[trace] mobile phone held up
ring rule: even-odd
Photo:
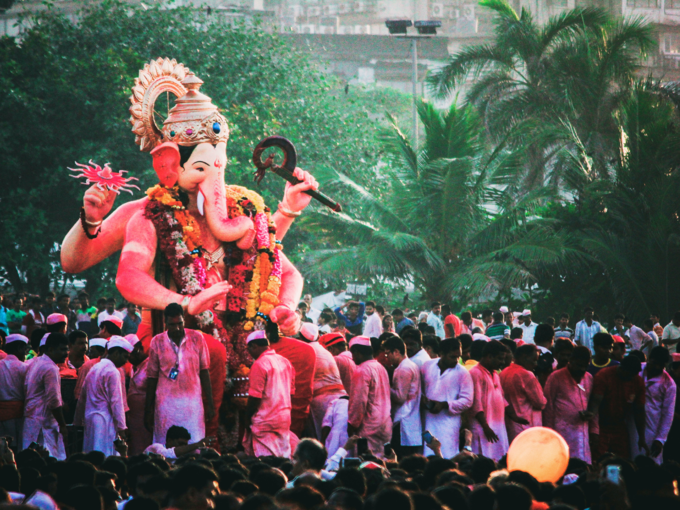
[[[433,438],[432,434],[427,430],[425,431],[424,431],[422,435],[424,442],[428,445],[432,442]]]
[[[384,446],[384,453],[385,457],[392,457],[392,456],[394,452],[392,447],[390,443],[385,443]]]
[[[359,457],[370,454],[370,452],[368,446],[368,439],[366,438],[360,438],[357,442],[357,453]]]

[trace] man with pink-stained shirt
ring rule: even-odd
[[[671,355],[666,348],[658,346],[652,349],[647,363],[641,374],[645,385],[645,440],[650,449],[650,456],[660,465],[663,461],[663,449],[668,437],[673,422],[677,389],[675,382],[665,369],[671,359]],[[642,453],[638,445],[638,435],[633,420],[629,420],[629,431],[631,439],[631,459]]]
[[[352,382],[348,412],[348,437],[357,435],[368,440],[368,446],[373,455],[384,458],[384,444],[391,440],[392,430],[390,388],[389,378],[386,370],[380,363],[373,358],[373,351],[369,337],[357,336],[350,341],[350,351],[357,366]]]
[[[571,457],[580,459],[590,465],[592,458],[590,444],[591,435],[595,438],[599,432],[599,426],[597,416],[588,411],[588,404],[593,386],[593,376],[587,371],[591,358],[590,348],[583,346],[575,346],[566,367],[556,370],[548,377],[544,390],[547,401],[543,414],[543,426],[553,429],[561,435],[568,444]]]
[[[516,415],[528,421],[527,425],[520,424],[506,417],[506,426],[509,440],[510,444],[516,436],[527,428],[542,426],[542,411],[546,404],[546,399],[541,386],[533,371],[537,367],[538,357],[538,348],[533,344],[526,344],[516,349],[513,363],[501,372],[500,379],[505,398],[515,411]]]
[[[507,405],[497,370],[505,363],[507,347],[497,341],[489,341],[484,348],[480,362],[470,370],[474,388],[474,397],[473,404],[469,412],[472,425],[472,451],[476,454],[485,456],[497,461],[507,453],[509,445],[505,421],[506,414],[513,420],[524,425],[528,424],[527,420],[516,416],[512,407]]]
[[[344,388],[336,362],[332,354],[319,344],[318,339],[319,334],[317,325],[306,323],[301,326],[301,337],[316,351],[316,363],[314,373],[313,396],[310,408],[310,419],[317,439],[322,440],[322,424],[328,407],[338,398],[347,394]]]
[[[133,367],[133,371],[127,395],[129,410],[127,414],[129,454],[131,457],[143,453],[145,449],[153,443],[153,434],[144,427],[144,411],[146,398],[148,355],[144,350],[144,345],[135,334],[130,334],[125,337],[133,346],[133,350],[130,356],[129,360]]]
[[[351,382],[357,367],[347,346],[346,337],[339,332],[334,332],[323,335],[318,342],[329,351],[333,356],[336,362],[345,391],[349,394],[351,389]]]
[[[271,348],[265,332],[261,330],[250,334],[247,339],[247,350],[254,360],[249,377],[249,394],[246,412],[246,430],[243,443],[246,454],[252,456],[272,456],[290,458],[297,438],[291,431],[291,412],[292,408],[291,397],[295,392],[295,372],[291,363],[285,358],[279,355]]]

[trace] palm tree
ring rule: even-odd
[[[430,103],[419,103],[418,112],[425,131],[425,140],[418,152],[392,117],[389,131],[384,137],[386,164],[381,170],[383,182],[369,190],[342,173],[334,172],[330,181],[344,190],[345,202],[349,202],[352,216],[321,213],[309,221],[326,243],[326,248],[309,253],[305,265],[307,274],[320,275],[339,274],[358,277],[380,276],[386,278],[412,280],[428,300],[438,299],[466,301],[492,291],[525,285],[536,280],[535,270],[565,259],[565,246],[555,234],[551,223],[532,217],[541,201],[554,194],[554,189],[540,188],[518,200],[514,197],[517,156],[506,151],[496,152],[486,150],[483,145],[484,128],[472,105],[458,108],[455,104],[445,112],[437,111]]]

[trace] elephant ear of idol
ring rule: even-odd
[[[130,98],[131,104],[130,110],[131,114],[130,121],[132,125],[132,130],[135,135],[135,143],[139,145],[141,151],[150,152],[163,141],[163,134],[156,124],[154,118],[154,106],[159,96],[164,93],[169,92],[179,98],[187,94],[187,89],[182,83],[189,73],[188,69],[182,64],[173,59],[159,58],[148,63],[139,72],[139,76],[135,80]]]
[[[177,144],[173,142],[167,142],[158,146],[151,151],[153,159],[153,166],[162,185],[166,187],[171,187],[175,185],[178,179],[180,167],[180,157],[179,148]]]

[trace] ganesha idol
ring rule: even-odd
[[[123,204],[110,214],[118,190],[95,184],[85,192],[80,221],[73,226],[62,243],[61,265],[68,274],[81,272],[122,249],[115,285],[125,299],[142,307],[142,321],[137,334],[147,348],[153,335],[163,332],[162,310],[171,303],[178,303],[184,308],[187,327],[198,329],[222,342],[226,348],[228,365],[233,374],[251,363],[245,348],[245,339],[251,329],[263,327],[266,319],[276,322],[284,334],[295,335],[301,323],[295,309],[302,293],[303,278],[282,252],[281,241],[294,220],[309,203],[310,197],[305,191],[317,189],[317,183],[311,174],[295,168],[298,185],[287,184],[283,198],[273,214],[258,194],[243,187],[225,184],[226,151],[229,132],[227,122],[210,99],[199,90],[203,82],[179,62],[160,58],[147,64],[136,79],[131,98],[132,130],[142,151],[150,152],[159,183],[147,191],[147,197]],[[158,97],[168,92],[178,97],[161,129],[154,122],[154,106]]]

